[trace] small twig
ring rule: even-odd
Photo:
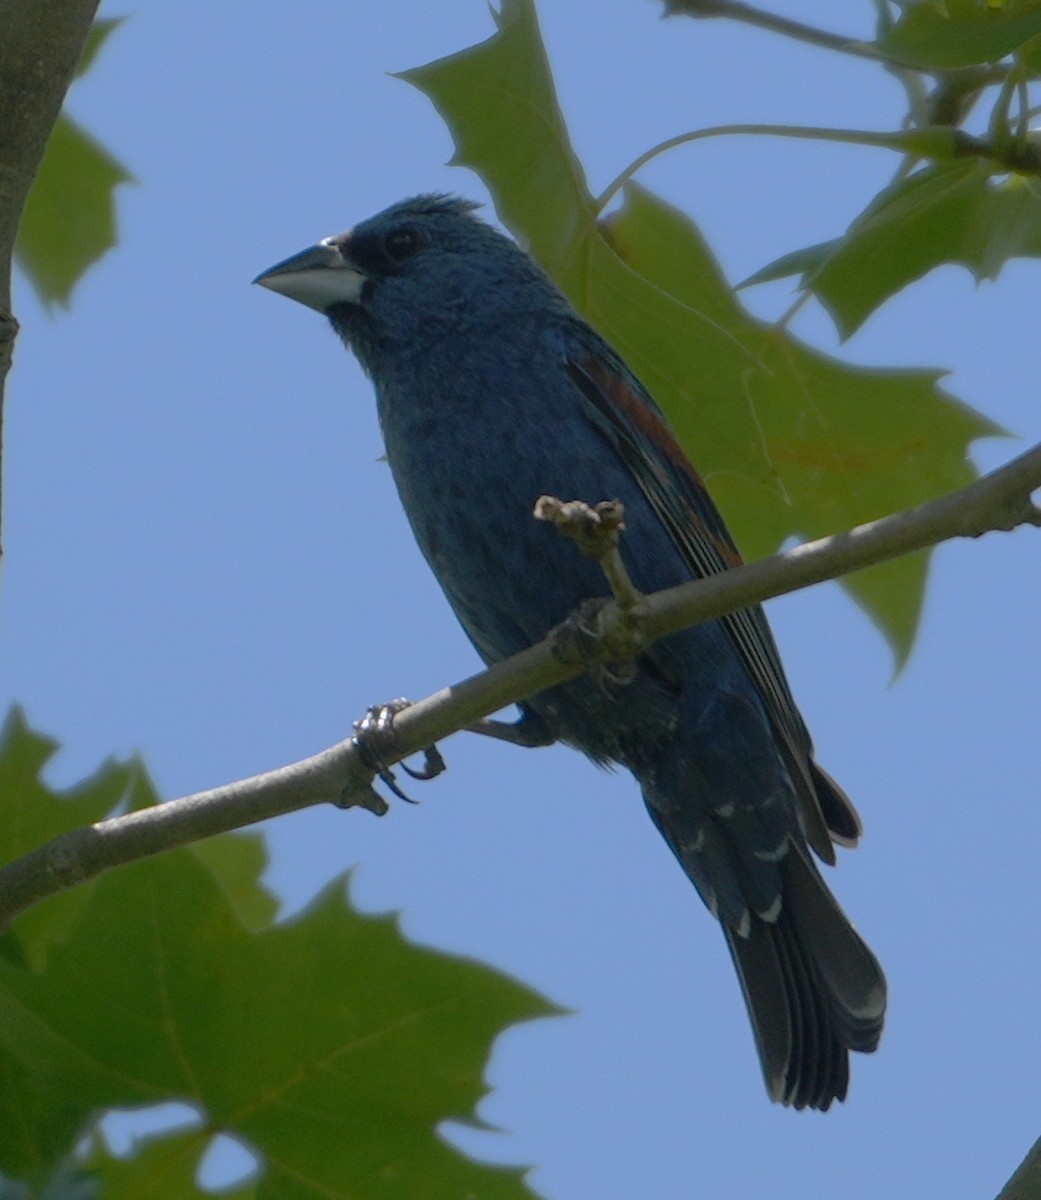
[[[796,41],[858,57],[884,65],[898,72],[912,72],[932,76],[941,81],[942,88],[949,80],[954,87],[965,92],[1001,82],[1010,70],[1005,64],[997,63],[967,68],[928,68],[901,60],[883,52],[876,43],[835,33],[755,7],[740,0],[664,0],[665,16],[680,14],[696,18],[727,18],[776,33]],[[972,82],[962,82],[962,77],[974,77]]]
[[[1029,120],[1027,115],[1030,105],[1030,93],[1027,79],[1020,75],[1017,79],[1017,105],[1018,109],[1016,127],[1016,137],[1022,141],[1027,139],[1029,135]]]
[[[533,514],[535,519],[553,524],[578,545],[582,552],[599,564],[604,572],[621,613],[633,613],[643,600],[643,595],[633,584],[620,555],[620,535],[624,528],[624,505],[618,500],[598,502],[594,507],[580,500],[565,502],[553,496],[543,495],[536,503]]]
[[[696,18],[724,17],[780,34],[794,40],[876,61],[886,61],[877,48],[862,40],[837,34],[742,3],[737,0],[665,0],[666,16],[681,14]]]
[[[624,528],[624,505],[618,500],[600,502],[593,506],[578,500],[566,502],[545,494],[535,503],[534,518],[552,524],[602,567],[615,601],[609,608],[605,600],[589,599],[554,632],[554,652],[564,663],[580,663],[591,669],[597,682],[603,686],[628,683],[635,677],[635,662],[649,643],[643,628],[643,595],[633,584],[620,554],[620,536]]]
[[[912,106],[912,111],[919,115],[918,124],[959,125],[969,114],[978,99],[988,87],[1002,83],[1008,75],[1008,68],[999,64],[989,64],[984,66],[955,69],[937,75],[936,85],[919,106]]]
[[[1010,530],[1021,524],[1041,525],[1041,511],[1032,501],[1032,493],[1041,487],[1041,448],[1039,444],[1003,467],[963,489],[923,505],[796,548],[788,552],[640,599],[638,610],[642,635],[651,641],[703,621],[957,537],[975,537],[991,530]],[[311,758],[243,781],[107,820],[62,835],[0,869],[0,926],[38,901],[114,867],[271,817],[359,792],[369,797],[373,775],[351,738]],[[464,681],[409,706],[396,717],[394,762],[419,752],[503,708],[582,674],[588,663],[560,661],[552,635],[539,644]],[[618,658],[612,638],[633,614],[620,614],[618,601],[608,601],[602,612],[602,662]]]

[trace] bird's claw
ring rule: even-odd
[[[353,742],[366,764],[376,773],[385,769],[385,760],[392,755],[396,747],[396,734],[393,726],[394,718],[412,703],[403,697],[387,703],[370,706],[363,717],[353,723]]]
[[[420,781],[428,781],[437,777],[446,770],[447,766],[437,746],[433,745],[423,750],[424,760],[424,766],[419,769],[411,767],[403,761],[398,764],[411,778]]]
[[[370,706],[364,717],[354,723],[352,740],[366,766],[370,768],[393,795],[409,803],[418,803],[400,789],[389,761],[396,757],[397,741],[394,720],[397,714],[410,706],[412,701],[399,697],[389,703]],[[446,771],[446,764],[436,745],[424,749],[424,767],[416,769],[401,761],[397,764],[411,778],[421,781],[431,780]],[[387,804],[383,800],[384,812]]]

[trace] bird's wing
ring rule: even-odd
[[[721,517],[704,484],[651,398],[607,346],[592,348],[587,343],[567,354],[567,371],[588,404],[590,420],[610,442],[633,475],[697,578],[714,575],[743,562]],[[832,841],[854,845],[860,832],[859,819],[849,799],[812,760],[812,743],[789,688],[772,634],[761,608],[756,605],[719,618],[736,647],[764,704],[800,801],[800,819],[807,841],[825,862],[835,862]]]

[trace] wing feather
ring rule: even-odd
[[[743,562],[710,495],[655,403],[606,344],[568,355],[567,366],[571,378],[590,406],[590,418],[613,445],[662,521],[696,577],[715,575]],[[832,840],[854,845],[861,825],[849,798],[812,762],[813,746],[787,682],[776,646],[762,609],[758,605],[725,616],[719,620],[738,651],[762,699],[799,798],[799,819],[808,842],[824,862],[835,863]],[[826,796],[818,796],[818,787],[827,783]]]

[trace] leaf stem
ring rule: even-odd
[[[766,123],[741,123],[708,127],[673,136],[649,148],[629,164],[594,201],[595,210],[599,215],[630,179],[655,158],[677,147],[713,137],[743,135],[772,136],[804,140],[816,140],[868,146],[894,150],[900,153],[908,153],[931,134],[935,137],[942,136],[952,149],[960,138],[966,138],[956,130],[943,128],[902,130],[888,133],[830,127],[785,125]]]

